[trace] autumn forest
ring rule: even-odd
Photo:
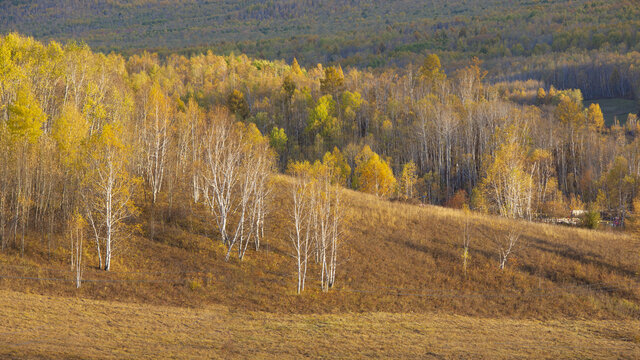
[[[640,54],[637,18],[622,19],[629,4],[608,5],[600,2],[533,2],[557,10],[552,36],[536,26],[547,20],[528,5],[494,1],[487,10],[477,2],[431,2],[438,15],[428,16],[411,0],[390,11],[383,2],[352,1],[343,8],[331,1],[242,6],[228,3],[174,5],[150,1],[126,13],[117,1],[77,9],[61,7],[51,24],[31,27],[35,37],[9,31],[0,34],[0,289],[100,299],[115,297],[133,304],[238,306],[271,313],[328,313],[344,311],[437,312],[475,316],[530,318],[550,317],[633,320],[639,313],[636,234],[640,232]],[[63,26],[71,18],[99,15],[147,21],[150,47],[99,32],[113,26],[106,20]],[[168,17],[170,11],[184,11],[204,32],[213,31],[195,11],[199,6],[216,8],[221,42],[206,43]],[[385,286],[434,288],[473,298],[437,306],[439,300],[390,300]],[[0,17],[0,28],[19,30],[44,15],[36,5],[2,4],[0,8],[19,17]],[[318,22],[326,13],[335,14],[336,34],[329,33]],[[140,285],[127,286],[127,274],[148,274]],[[526,18],[532,31],[518,35],[516,20]],[[187,277],[171,285],[153,285],[175,275]],[[454,357],[481,353],[468,349],[446,353]],[[378,354],[411,357],[395,348]],[[309,38],[330,48],[301,46]],[[638,353],[637,341],[626,349],[621,356]],[[281,26],[302,30],[290,39]],[[523,300],[496,300],[490,292]],[[156,38],[159,24],[174,24]],[[216,354],[244,355],[224,347]],[[506,8],[513,12],[504,20],[496,15]],[[247,34],[232,36],[234,29],[250,29]],[[347,40],[360,30],[376,31]],[[430,273],[424,277],[411,273],[411,268]],[[273,292],[258,282],[274,282]],[[306,28],[298,20],[303,16],[311,21]],[[368,280],[376,290],[361,290]],[[535,290],[545,295],[527,301]],[[543,297],[559,294],[556,303]],[[588,28],[580,22],[597,18]],[[380,221],[367,223],[367,213]],[[581,9],[569,17],[573,5]],[[192,40],[179,45],[181,36]]]

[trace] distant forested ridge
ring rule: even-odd
[[[173,52],[191,53],[205,51],[211,48],[217,53],[242,53],[259,58],[292,60],[295,56],[302,65],[311,66],[319,63],[378,67],[388,65],[403,66],[432,52],[437,52],[449,67],[463,64],[465,59],[475,55],[482,59],[518,57],[581,50],[612,51],[622,53],[640,50],[640,11],[635,0],[605,1],[583,0],[574,1],[476,0],[465,1],[365,0],[338,1],[334,0],[210,1],[199,0],[179,1],[142,0],[134,1],[91,1],[34,0],[30,1],[3,1],[0,5],[0,32],[16,31],[42,39],[86,41],[93,49],[104,52],[119,51],[128,54],[145,49],[167,54]]]

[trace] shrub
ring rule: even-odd
[[[445,207],[447,207],[457,209],[462,209],[466,204],[468,207],[468,197],[467,192],[463,189],[458,189],[460,190],[456,191],[454,195],[445,203]]]
[[[189,288],[193,291],[195,291],[201,288],[201,284],[200,283],[197,279],[192,279],[194,280],[190,280],[188,283]]]
[[[590,210],[592,211],[587,212],[582,221],[583,226],[584,226],[590,229],[597,229],[601,220],[599,211]]]

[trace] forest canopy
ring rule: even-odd
[[[584,0],[574,1],[476,0],[468,1],[362,0],[340,1],[332,0],[222,1],[191,0],[178,2],[153,0],[123,1],[5,1],[0,4],[0,32],[17,31],[44,40],[82,40],[99,52],[117,51],[130,54],[148,50],[168,55],[177,52],[185,54],[203,53],[210,49],[219,54],[242,53],[252,57],[274,60],[284,59],[289,62],[295,57],[305,66],[314,66],[318,63],[361,67],[402,66],[419,61],[432,52],[438,53],[447,68],[459,68],[469,57],[476,56],[484,60],[507,58],[518,62],[522,57],[562,54],[562,58],[571,58],[571,54],[592,51],[624,54],[640,50],[639,40],[640,10],[633,0],[615,1]]]
[[[629,114],[625,122],[605,126],[599,105],[583,106],[581,90],[548,88],[542,83],[526,83],[540,86],[528,103],[517,97],[516,83],[490,85],[480,59],[469,59],[466,66],[446,76],[439,56],[432,54],[421,65],[375,72],[320,65],[305,68],[294,62],[256,60],[243,55],[218,56],[212,53],[190,56],[172,55],[164,59],[147,52],[126,58],[117,54],[103,55],[78,44],[43,43],[13,33],[0,38],[0,100],[3,165],[2,189],[3,229],[11,222],[16,232],[18,222],[35,206],[37,216],[62,209],[55,201],[80,202],[84,188],[93,186],[88,178],[98,176],[103,166],[113,169],[113,182],[120,185],[123,216],[134,213],[133,193],[141,188],[153,203],[160,196],[177,196],[183,191],[196,202],[201,200],[204,160],[214,155],[204,151],[218,135],[209,132],[213,123],[237,124],[227,130],[239,137],[238,150],[274,153],[273,166],[283,171],[291,161],[316,161],[331,155],[342,176],[341,184],[386,198],[403,196],[434,204],[453,204],[464,198],[474,209],[530,219],[566,213],[571,207],[593,206],[618,213],[630,210],[638,189],[639,164],[636,114]],[[70,196],[69,181],[77,185],[77,197]],[[239,157],[236,171],[247,167]],[[193,179],[187,185],[185,173]]]

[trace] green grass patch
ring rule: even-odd
[[[603,113],[606,125],[610,126],[614,124],[616,117],[623,125],[626,121],[629,113],[637,114],[640,106],[636,100],[632,100],[619,98],[613,98],[609,99],[597,99],[584,101],[585,108],[594,103],[598,103],[600,106]]]

